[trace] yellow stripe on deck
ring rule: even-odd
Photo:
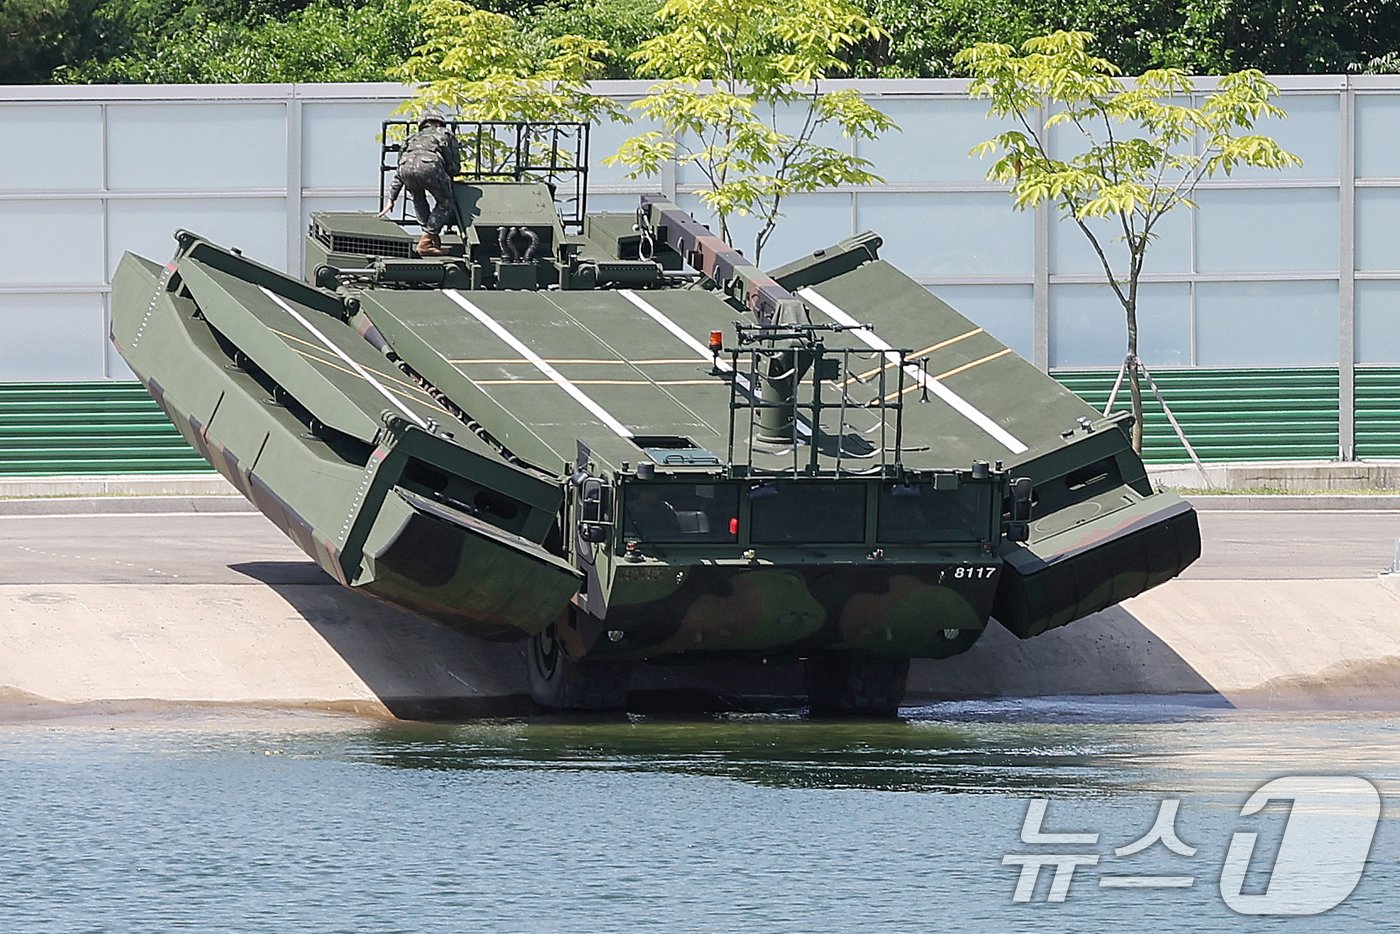
[[[949,377],[954,376],[1013,352],[1009,347],[1002,350],[962,365],[931,377],[933,380],[941,381]],[[901,395],[916,391],[922,388],[917,381],[914,385],[907,387],[901,391],[889,394],[885,397],[885,401],[891,401]]]
[[[967,332],[942,341],[918,351],[912,352],[906,356],[906,364],[926,355],[982,333],[984,333],[984,328],[978,327]],[[843,388],[854,382],[862,382],[870,377],[899,364],[892,362],[886,362],[883,366],[874,368],[848,379],[841,384]]]
[[[335,362],[311,355],[296,348],[291,349],[310,362],[329,367],[345,374],[360,378],[360,374]],[[387,391],[392,393],[409,402],[429,407],[435,410],[441,409],[447,411],[434,400],[424,392],[423,394],[427,401],[408,394],[394,387],[385,387]]]
[[[402,377],[382,372],[373,367],[365,366],[366,370],[383,380],[396,384],[421,395],[423,398],[409,397],[424,404],[436,405],[430,394],[415,384],[405,381]],[[331,352],[320,345],[270,327],[269,330],[281,337],[305,345],[320,353],[332,356]],[[310,356],[294,347],[294,351],[309,359],[319,362],[331,362]],[[336,369],[341,369],[345,372],[352,372],[337,365]]]

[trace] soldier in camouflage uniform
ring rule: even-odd
[[[451,179],[461,172],[459,147],[455,136],[447,127],[444,117],[437,112],[428,112],[419,120],[419,131],[408,139],[400,152],[398,170],[380,215],[384,217],[391,211],[401,191],[406,188],[412,198],[416,217],[423,231],[417,246],[418,254],[428,256],[444,255],[439,235],[443,226],[455,218],[455,204]],[[430,192],[435,202],[430,212],[427,197]]]

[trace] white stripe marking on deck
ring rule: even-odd
[[[259,286],[260,290],[291,316],[306,330],[314,336],[328,349],[342,360],[371,385],[398,410],[421,428],[427,429],[427,424],[423,419],[403,405],[393,394],[366,370],[320,332],[302,315],[294,309],[279,296],[263,286]]]
[[[633,433],[609,413],[503,326],[455,290],[444,290],[444,294],[461,307],[535,367],[619,436],[625,438],[633,438]]]
[[[617,290],[621,296],[646,314],[696,352],[702,360],[714,362],[720,369],[728,371],[733,369],[729,362],[718,357],[706,346],[687,332],[670,318],[630,290]],[[755,393],[747,378],[742,374],[736,372],[735,379],[752,397]],[[796,418],[796,424],[800,434],[811,436],[811,427],[802,418]]]
[[[1016,455],[1024,452],[1028,449],[1026,445],[978,409],[934,378],[926,376],[918,366],[906,365],[903,370],[918,384],[924,386]],[[870,347],[885,354],[886,359],[895,364],[899,363],[899,354],[894,352],[891,346],[862,325],[847,313],[811,288],[802,288],[795,294],[829,316],[838,323],[852,329],[855,336]]]
[[[713,355],[710,349],[653,306],[638,296],[631,290],[624,289],[617,292],[621,296],[651,318],[697,353],[702,359],[711,360]],[[717,360],[719,367],[727,370],[731,368],[727,361]]]

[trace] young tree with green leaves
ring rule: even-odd
[[[431,109],[447,109],[473,120],[590,121],[616,118],[621,110],[613,101],[590,92],[588,82],[603,73],[606,60],[612,53],[606,41],[567,34],[542,40],[528,33],[513,16],[481,9],[463,0],[428,0],[412,5],[423,24],[423,41],[398,71],[398,77],[419,87],[398,111],[416,113]]]
[[[842,56],[862,41],[881,38],[885,32],[857,5],[846,0],[797,0],[776,4],[762,0],[667,0],[656,15],[664,30],[630,55],[641,75],[663,79],[631,107],[662,128],[629,138],[607,162],[627,166],[631,177],[653,177],[671,160],[696,168],[706,182],[699,196],[718,218],[721,237],[728,241],[734,216],[754,216],[759,223],[751,257],[758,262],[790,195],[841,185],[865,185],[880,181],[867,160],[817,141],[820,133],[835,127],[847,138],[868,138],[898,127],[852,90],[822,91],[821,82],[848,71]]]
[[[1195,207],[1191,196],[1201,181],[1244,165],[1280,170],[1302,162],[1269,137],[1249,132],[1259,118],[1287,116],[1271,99],[1279,90],[1255,69],[1227,75],[1194,107],[1192,80],[1179,69],[1149,69],[1127,85],[1114,63],[1090,53],[1091,33],[1059,31],[1025,41],[1019,51],[1008,45],[982,42],[960,52],[954,61],[972,77],[969,94],[990,99],[990,115],[1012,120],[1014,127],[975,147],[974,155],[1000,154],[987,178],[1010,185],[1017,210],[1052,203],[1083,232],[1102,265],[1106,280],[1125,313],[1128,374],[1133,418],[1132,445],[1141,454],[1143,417],[1139,368],[1138,298],[1146,256],[1162,218],[1180,206]],[[1051,148],[1050,135],[1053,128],[1063,126],[1078,145]],[[1095,229],[1094,220],[1108,221],[1115,236],[1108,238]],[[1078,148],[1077,154],[1059,156],[1060,148]]]

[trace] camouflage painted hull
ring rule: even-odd
[[[815,651],[853,650],[900,657],[946,658],[969,649],[986,626],[1001,572],[996,564],[872,562],[862,559],[818,564],[807,562],[687,564],[622,566],[613,584],[611,604],[606,619],[593,622],[581,637],[593,643],[602,630],[624,631],[627,637],[617,642],[597,641],[594,651],[604,655],[643,657],[679,655],[691,652],[740,652],[798,656]]]
[[[297,378],[296,367],[348,366],[329,352],[278,357],[275,347],[237,339],[249,296],[232,303],[205,266],[232,262],[227,254],[202,252],[196,247],[163,269],[128,254],[114,279],[113,342],[184,437],[215,468],[312,559],[339,582],[478,637],[516,640],[541,630],[557,618],[578,586],[580,573],[530,539],[433,498],[419,475],[431,472],[435,479],[470,472],[472,490],[493,479],[505,480],[489,493],[519,515],[518,531],[540,534],[551,526],[561,496],[556,486],[534,480],[479,451],[470,455],[403,420],[390,419],[358,437],[329,432],[317,438],[288,408],[318,403],[315,391],[288,397],[283,387]],[[272,284],[281,303],[310,316],[292,282],[248,263],[237,272]],[[362,367],[371,366],[386,381],[393,378],[359,336],[342,340],[335,346]],[[365,411],[364,424],[380,418],[378,410]],[[265,376],[271,371],[280,378],[270,389]],[[331,330],[329,322],[317,322],[320,334]],[[288,314],[288,334],[297,317]],[[406,401],[412,396],[396,385]]]
[[[1081,518],[1076,523],[1072,508],[1049,518],[1060,524],[1073,523],[1067,530],[1004,549],[1007,570],[998,592],[992,615],[1019,638],[1029,638],[1117,604],[1170,580],[1200,557],[1201,543],[1197,513],[1175,494],[1159,493],[1148,501],[1103,517]]]

